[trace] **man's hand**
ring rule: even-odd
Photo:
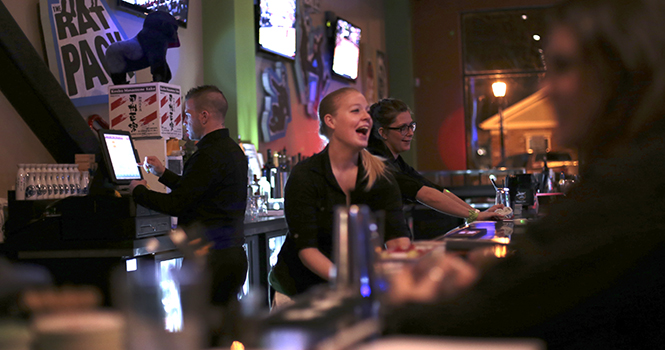
[[[147,156],[142,164],[141,164],[148,173],[151,173],[159,177],[161,177],[166,169],[165,167],[157,157],[153,156]]]
[[[130,192],[133,192],[134,188],[139,185],[142,185],[147,187],[147,181],[145,180],[132,180],[130,183],[129,188]]]

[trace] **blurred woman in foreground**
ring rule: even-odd
[[[580,0],[566,2],[556,8],[546,48],[548,93],[558,119],[555,142],[562,146],[577,147],[580,154],[582,183],[568,192],[567,198],[554,204],[548,216],[528,226],[528,236],[514,246],[514,254],[481,273],[462,260],[448,257],[440,260],[420,279],[407,272],[400,275],[391,297],[396,304],[408,303],[391,311],[386,319],[391,332],[477,336],[535,337],[545,339],[548,349],[661,348],[665,341],[665,272],[665,216],[654,212],[665,205],[665,73],[665,31],[660,29],[665,21],[665,2],[661,0]]]

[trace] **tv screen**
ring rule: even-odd
[[[258,46],[263,50],[291,59],[295,59],[296,47],[296,0],[259,0],[258,33]]]
[[[188,6],[189,0],[118,0],[118,3],[121,7],[146,14],[155,11],[165,11],[171,14],[178,21],[181,26],[186,27],[188,14]]]
[[[360,49],[361,29],[341,18],[337,18],[335,30],[335,44],[333,54],[332,71],[337,75],[348,79],[355,80],[358,75],[359,57]]]
[[[127,185],[133,180],[139,180],[143,178],[135,154],[133,142],[130,133],[125,131],[99,129],[99,135],[104,161],[109,172],[110,180],[114,185]]]

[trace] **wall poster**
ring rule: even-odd
[[[330,62],[325,28],[322,24],[318,26],[313,26],[312,14],[320,13],[320,1],[312,0],[300,0],[298,4],[296,56],[294,67],[300,102],[305,106],[305,113],[309,118],[316,119],[319,101],[325,96],[331,81],[330,68]]]
[[[106,65],[105,52],[111,43],[128,39],[126,35],[120,26],[104,0],[40,0],[40,9],[49,66],[54,75],[58,78],[64,90],[76,106],[81,106],[108,102],[108,85],[112,84]]]
[[[288,124],[291,120],[291,114],[290,93],[286,71],[286,68],[282,62],[276,62],[274,69],[271,67],[266,68],[262,74],[262,82],[265,94],[263,110],[260,120],[260,127],[262,136],[264,142],[270,142],[285,136]]]

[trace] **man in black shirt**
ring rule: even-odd
[[[136,203],[157,211],[178,217],[178,224],[188,233],[200,228],[208,242],[204,249],[207,253],[207,266],[211,272],[212,300],[213,305],[226,306],[231,302],[237,301],[237,295],[245,281],[248,265],[246,254],[242,246],[244,242],[244,228],[243,224],[247,193],[247,161],[242,149],[229,136],[229,131],[224,125],[228,104],[222,92],[215,86],[206,85],[191,89],[185,96],[185,114],[189,139],[198,140],[197,150],[184,165],[183,175],[179,176],[165,168],[163,164],[155,157],[148,157],[148,163],[153,173],[159,177],[159,181],[170,188],[171,192],[167,194],[152,191],[147,188],[145,180],[133,181],[130,186]]]

